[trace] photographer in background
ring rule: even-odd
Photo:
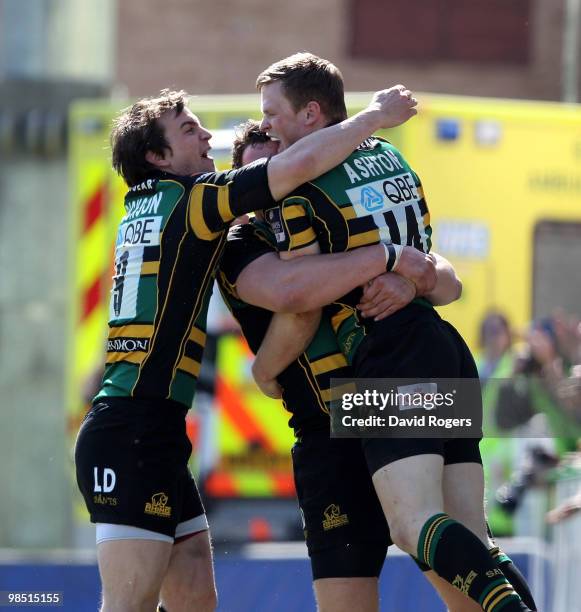
[[[514,438],[515,452],[515,471],[510,481],[499,489],[497,499],[503,509],[510,514],[516,513],[518,525],[516,530],[518,535],[539,534],[544,528],[542,509],[546,496],[545,490],[552,470],[564,453],[575,450],[577,438],[581,436],[581,425],[579,359],[581,344],[578,319],[558,313],[552,317],[543,318],[534,322],[526,336],[526,342],[515,358],[512,378],[500,383],[494,417],[499,431]],[[528,500],[528,508],[519,509]]]
[[[577,438],[581,435],[581,406],[579,388],[581,369],[580,363],[581,339],[578,321],[574,318],[567,318],[560,313],[552,317],[543,318],[534,322],[526,336],[525,344],[515,357],[512,378],[503,382],[500,387],[495,410],[495,420],[499,429],[505,432],[515,430],[515,434],[524,436],[555,437],[556,450],[560,453],[575,450]]]

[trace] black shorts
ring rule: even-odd
[[[379,577],[391,541],[386,521],[367,469],[359,439],[330,439],[328,431],[306,434],[293,446],[292,453],[295,482],[314,579],[338,577]]]
[[[186,434],[185,422],[186,408],[172,401],[151,402],[129,398],[107,398],[94,405],[86,416],[78,434],[75,451],[77,482],[90,514],[91,522],[128,525],[174,537],[177,525],[204,514],[204,509],[194,480],[187,466],[192,447]]]
[[[419,304],[413,303],[378,323],[369,325],[368,332],[358,349],[354,361],[355,377],[360,378],[394,378],[398,379],[437,378],[478,379],[478,372],[469,348],[457,330],[449,323],[441,319],[435,310]],[[480,438],[385,438],[364,439],[362,443],[370,473],[374,474],[379,468],[403,458],[424,454],[438,454],[443,456],[445,464],[471,462],[482,463],[479,448]],[[482,414],[482,401],[478,396],[478,406],[470,406],[470,415]]]

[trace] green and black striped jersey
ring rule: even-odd
[[[292,415],[289,423],[297,436],[313,430],[329,431],[330,386],[331,378],[351,378],[351,371],[340,348],[328,318],[323,316],[318,330],[307,350],[280,375],[277,379],[283,390],[283,404]],[[238,295],[236,285],[238,277],[242,270],[260,256],[276,251],[274,238],[267,224],[254,219],[250,223],[231,228],[217,276],[220,291],[227,305],[239,323],[252,351],[257,352],[270,323],[272,312],[243,302]]]
[[[294,251],[318,242],[323,253],[342,252],[381,242],[411,246],[428,253],[431,247],[430,217],[420,179],[393,145],[383,139],[372,137],[363,142],[343,163],[316,179],[299,187],[276,207],[266,211],[265,216],[275,235],[278,251]],[[359,322],[355,307],[361,295],[360,290],[355,290],[330,306],[330,316],[344,353],[351,358],[363,336],[363,329]]]
[[[190,178],[155,172],[142,184],[130,189],[125,198],[126,214],[119,224],[116,243],[113,284],[110,305],[106,366],[101,388],[96,397],[125,396],[153,399],[170,399],[191,406],[205,343],[207,310],[216,268],[225,242],[229,223],[239,215],[273,205],[267,178],[267,161],[262,160],[238,170],[201,174]]]

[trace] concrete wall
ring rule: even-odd
[[[67,253],[67,200],[65,159],[61,158],[41,164],[35,159],[2,160],[0,168],[0,322],[0,489],[2,496],[0,507],[0,547],[28,547],[61,546],[67,542],[70,516],[70,496],[63,391],[67,280],[65,273]]]
[[[79,97],[101,97],[109,92],[116,46],[114,39],[117,0],[0,0],[0,500],[0,547],[62,547],[71,543],[72,474],[71,441],[66,430],[64,387],[69,286],[67,257],[69,202],[65,131],[69,101]]]
[[[0,78],[74,79],[79,81],[110,82],[115,56],[116,0],[8,0],[0,0]]]
[[[52,547],[67,545],[71,538],[71,442],[67,435],[64,396],[65,359],[69,289],[68,267],[69,205],[67,162],[64,138],[54,138],[53,148],[47,148],[45,120],[49,117],[61,118],[63,131],[70,100],[77,97],[102,96],[105,90],[97,86],[53,82],[14,81],[0,84],[0,116],[6,129],[10,120],[12,137],[3,138],[0,156],[0,535],[0,547]],[[38,120],[28,121],[34,115]]]

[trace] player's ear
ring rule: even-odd
[[[311,100],[313,101],[308,102],[304,109],[305,113],[305,121],[306,125],[312,125],[318,121],[322,113],[320,105],[317,101]]]
[[[161,154],[148,150],[145,154],[145,158],[148,163],[154,166],[162,168],[169,165],[169,160],[167,160],[165,155]]]

